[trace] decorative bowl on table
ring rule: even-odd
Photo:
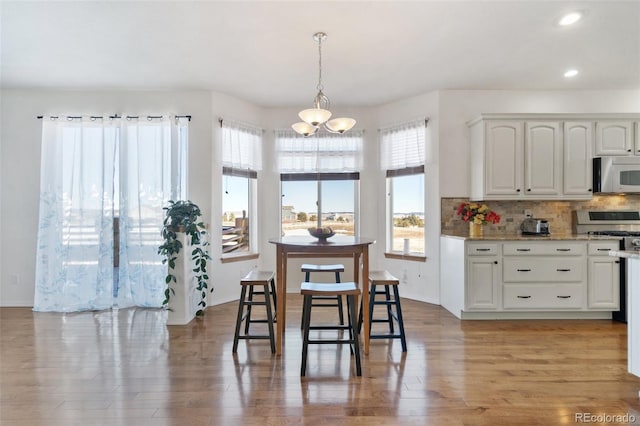
[[[312,227],[307,229],[310,235],[314,237],[319,239],[321,241],[326,241],[328,237],[329,238],[335,235],[335,232],[329,227]]]

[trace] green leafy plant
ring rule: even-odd
[[[183,232],[189,237],[192,248],[191,259],[193,263],[193,271],[198,284],[196,288],[201,294],[201,300],[198,305],[200,307],[196,313],[197,317],[203,315],[206,307],[206,296],[208,287],[207,260],[211,260],[208,251],[207,231],[204,224],[201,220],[201,209],[191,201],[171,201],[164,208],[165,217],[161,234],[165,242],[158,249],[158,253],[163,256],[163,264],[168,264],[168,270],[165,280],[167,285],[163,306],[168,307],[170,297],[176,293],[170,285],[178,281],[174,273],[177,257],[184,245],[178,238],[178,232]],[[208,291],[213,292],[213,287]]]

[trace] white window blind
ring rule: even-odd
[[[381,166],[382,170],[395,170],[424,165],[425,157],[425,131],[426,123],[425,118],[408,122],[396,126],[385,128],[380,130],[380,152]]]
[[[323,133],[308,137],[304,137],[291,130],[276,130],[276,141],[278,164],[278,170],[283,173],[320,172],[347,172],[360,171],[362,164],[363,131],[351,131],[346,134]]]
[[[223,166],[241,169],[249,169],[257,171],[262,169],[262,129],[256,127],[248,124],[225,120],[221,120],[222,136],[222,158]]]

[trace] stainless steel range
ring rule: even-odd
[[[620,246],[620,250],[635,250],[640,252],[640,211],[634,210],[616,210],[605,211],[582,210],[578,211],[574,211],[574,231],[578,234],[584,234],[621,237]],[[612,316],[615,320],[626,322],[627,315],[626,308],[627,292],[626,275],[626,259],[622,258],[620,262],[620,311],[614,312]]]

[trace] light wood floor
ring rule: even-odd
[[[301,346],[299,323],[301,300],[299,295],[289,295],[286,341],[283,357],[271,356],[267,341],[240,341],[237,357],[231,354],[237,303],[210,307],[205,318],[184,326],[165,327],[165,311],[137,309],[73,314],[34,313],[24,308],[0,308],[0,424],[5,425],[424,425],[555,425],[576,423],[576,413],[613,416],[633,416],[640,424],[639,379],[626,372],[626,325],[609,321],[460,321],[438,306],[403,299],[409,351],[403,356],[399,342],[372,341],[370,355],[363,360],[363,377],[354,377],[348,347],[311,346],[307,378],[299,377]],[[336,313],[325,308],[323,317]],[[619,419],[607,424],[625,424]]]

